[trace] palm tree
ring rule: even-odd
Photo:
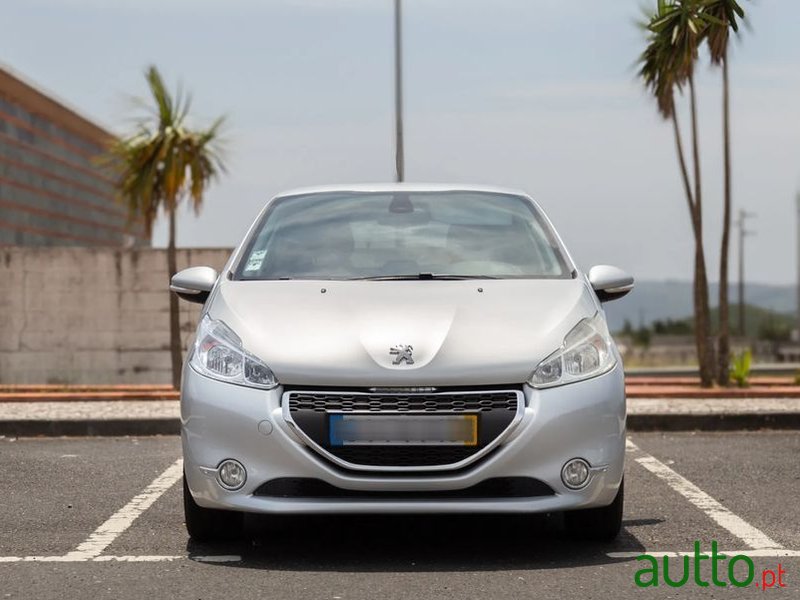
[[[695,255],[693,296],[695,327],[695,339],[702,386],[712,386],[714,378],[714,349],[711,338],[708,284],[703,240],[701,166],[700,161],[697,104],[694,80],[694,69],[698,56],[698,49],[712,18],[705,13],[705,0],[658,0],[656,11],[645,25],[649,33],[647,46],[640,58],[640,75],[646,88],[655,97],[660,115],[672,122],[681,175],[695,240]],[[687,168],[675,104],[675,89],[682,91],[684,86],[688,86],[690,107],[693,173],[693,186]]]
[[[707,41],[712,64],[720,66],[722,70],[723,86],[723,133],[724,161],[724,194],[723,227],[721,245],[719,295],[719,332],[717,354],[717,380],[720,385],[728,386],[729,382],[730,344],[730,334],[728,288],[728,271],[731,216],[731,168],[728,54],[730,31],[738,32],[737,17],[744,20],[744,11],[736,0],[709,0],[706,5],[706,12],[714,18],[707,31]]]
[[[190,201],[196,213],[200,211],[204,194],[211,181],[225,170],[220,147],[219,132],[224,118],[217,119],[208,129],[191,130],[186,125],[191,100],[180,91],[173,97],[166,88],[162,78],[155,66],[149,66],[145,74],[153,103],[146,116],[139,119],[132,134],[115,142],[109,151],[109,161],[119,171],[118,190],[132,220],[142,218],[148,237],[160,210],[165,210],[169,219],[169,241],[167,251],[168,270],[170,279],[177,271],[175,241],[177,209],[184,199]],[[179,389],[182,361],[182,349],[178,298],[170,292],[170,344],[173,386]]]

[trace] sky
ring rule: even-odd
[[[491,0],[403,0],[406,179],[418,182],[486,183],[526,190],[545,208],[578,264],[585,268],[602,263],[618,265],[643,280],[690,279],[693,265],[693,239],[669,124],[661,120],[636,78],[636,60],[643,47],[643,34],[634,24],[651,0]],[[135,112],[131,96],[146,97],[143,69],[155,63],[173,87],[179,83],[192,93],[194,124],[202,126],[225,114],[228,173],[209,190],[201,215],[181,212],[177,239],[181,246],[234,246],[266,201],[283,189],[316,184],[392,181],[394,173],[392,1],[378,0],[4,0],[0,22],[0,60],[117,134],[127,131]],[[748,281],[791,283],[797,277],[796,197],[800,189],[800,4],[795,0],[744,1],[750,26],[733,45],[731,63],[734,206],[757,214],[748,223],[745,266]],[[697,72],[707,263],[711,281],[717,279],[722,213],[721,77],[704,56]],[[166,224],[163,219],[155,227],[153,244],[166,245]],[[732,253],[735,279],[737,246]]]

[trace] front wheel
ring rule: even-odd
[[[198,542],[211,542],[236,539],[241,536],[243,525],[243,513],[239,512],[205,508],[198,505],[194,500],[189,489],[184,474],[183,481],[183,493],[185,522],[189,537]]]
[[[571,511],[564,514],[567,531],[573,536],[581,539],[610,542],[614,540],[620,532],[622,524],[624,497],[624,478],[621,483],[617,494],[614,500],[609,506]]]

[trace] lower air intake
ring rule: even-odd
[[[291,499],[322,499],[373,500],[449,500],[458,499],[467,500],[517,498],[531,498],[554,495],[554,490],[547,484],[537,479],[525,477],[505,477],[488,479],[470,487],[458,490],[408,491],[366,491],[342,489],[321,480],[312,478],[280,478],[271,480],[263,484],[254,492],[254,496]]]

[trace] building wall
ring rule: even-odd
[[[8,71],[0,68],[0,245],[45,245],[116,246],[149,245],[140,223],[129,226],[125,208],[116,201],[114,181],[98,162],[114,136]]]
[[[0,248],[0,383],[53,383],[76,384],[121,383],[170,383],[169,328],[169,296],[165,249],[61,248]],[[207,265],[221,270],[230,255],[230,249],[179,249],[178,268]],[[201,306],[180,301],[181,327],[185,345],[192,338]]]

